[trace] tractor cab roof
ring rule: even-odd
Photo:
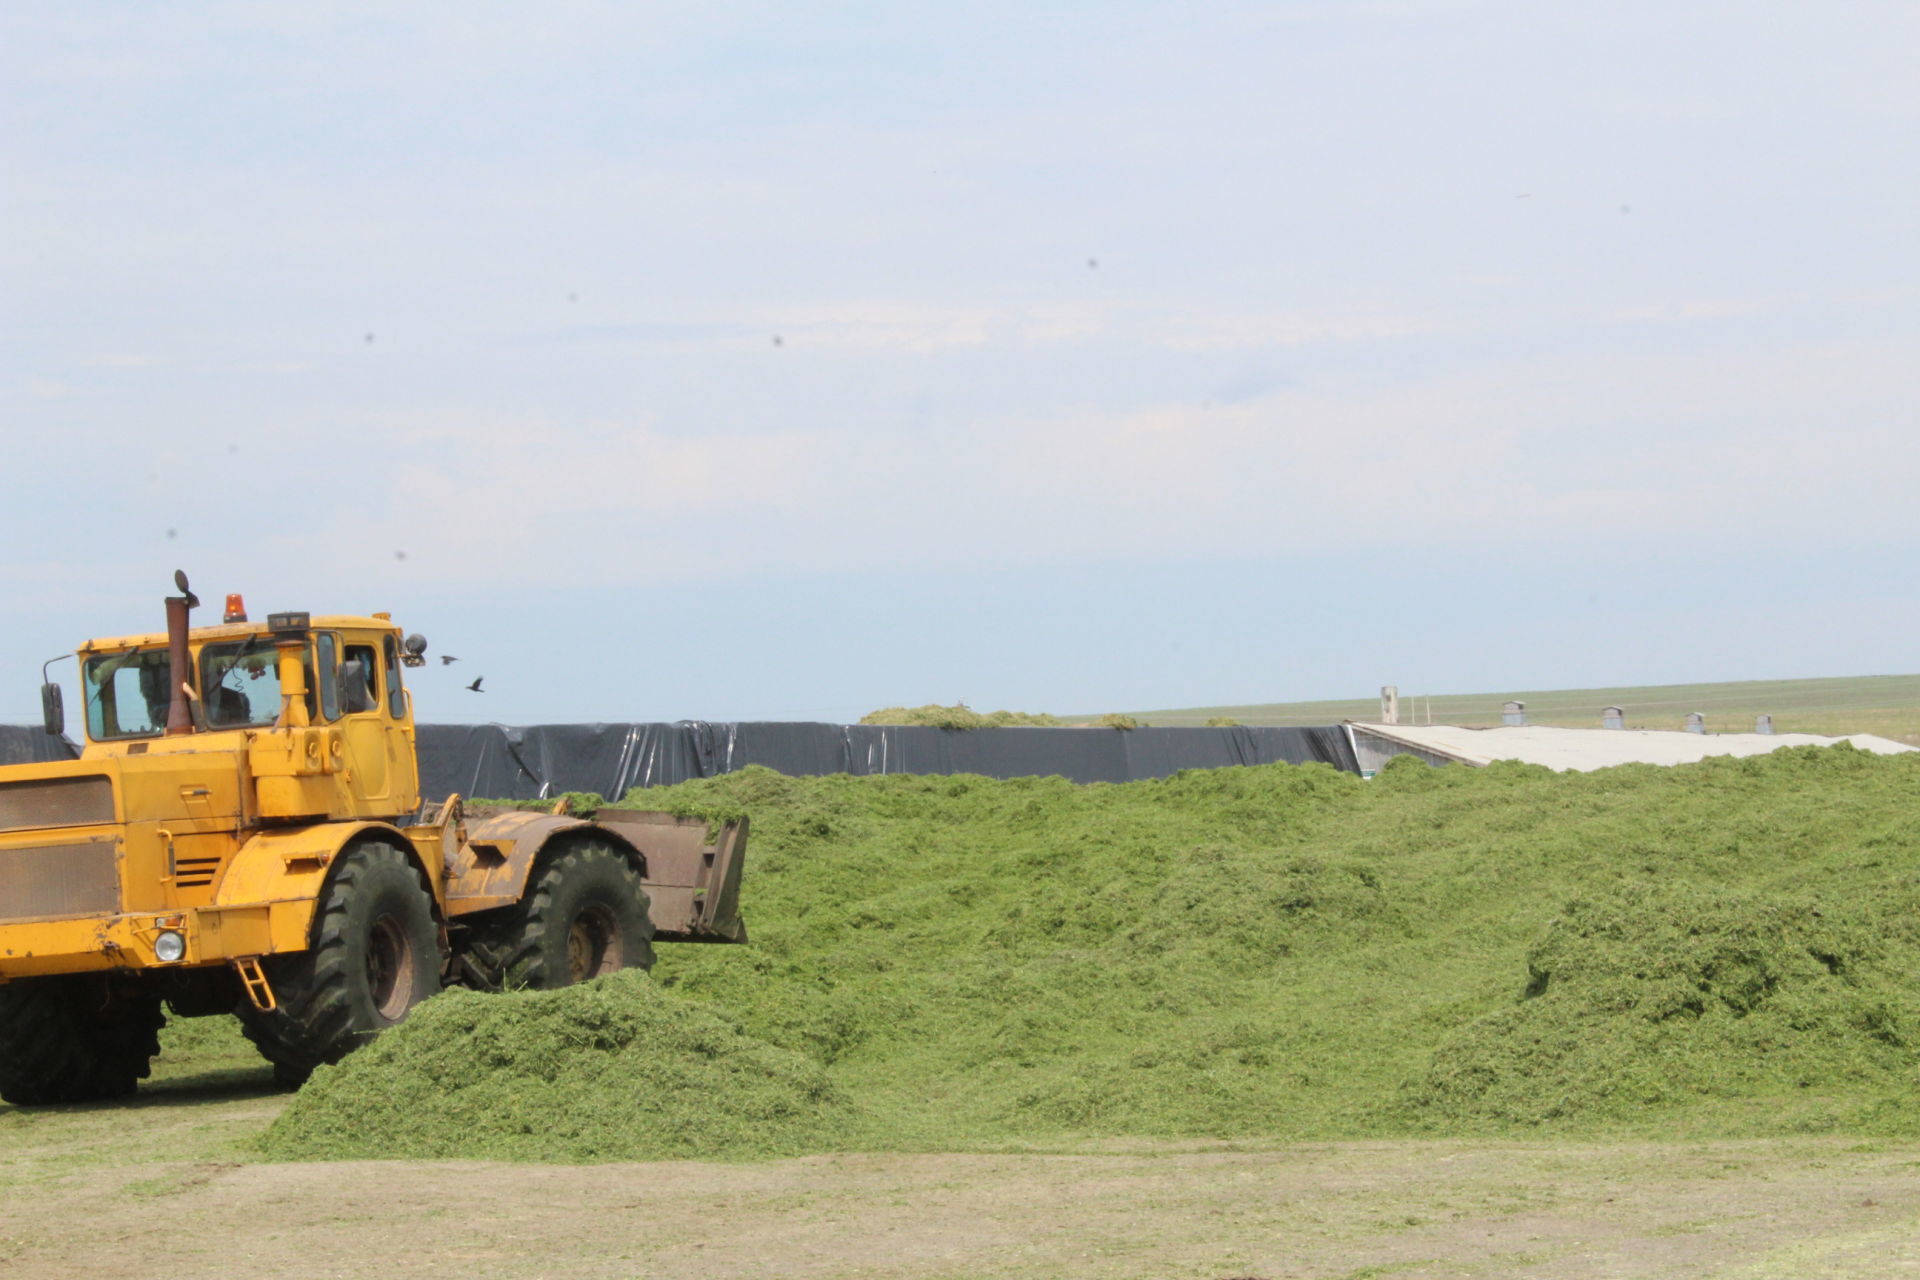
[[[385,632],[398,635],[401,629],[387,617],[354,615],[317,615],[311,617],[308,629],[317,631],[340,630]],[[237,640],[271,633],[265,618],[259,621],[240,622],[190,628],[188,635],[191,643]],[[76,651],[82,655],[164,645],[169,641],[164,632],[91,639]]]

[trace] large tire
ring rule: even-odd
[[[479,929],[470,953],[486,984],[503,989],[554,989],[627,968],[650,969],[654,961],[651,907],[639,874],[626,856],[603,842],[590,841],[568,845],[538,866],[521,903]]]
[[[439,933],[426,883],[411,862],[389,843],[374,841],[359,844],[340,858],[316,908],[308,952],[266,960],[266,968],[279,1007],[268,1014],[243,1003],[240,1016],[247,1036],[274,1067],[276,1078],[287,1087],[299,1087],[319,1065],[336,1062],[378,1033],[400,1022],[412,1007],[440,989]]]
[[[134,988],[108,975],[75,975],[24,979],[0,986],[0,1099],[16,1105],[50,1105],[121,1097],[133,1093],[159,1051],[157,1033],[166,1021],[158,995]]]

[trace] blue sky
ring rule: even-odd
[[[933,701],[1063,711],[1364,696],[1383,683],[1434,692],[1916,671],[1914,588],[1920,160],[1920,12],[1906,5],[1360,3],[912,5],[75,5],[23,2],[0,15],[0,423],[6,446],[0,720],[36,719],[38,665],[87,636],[153,628],[174,566],[208,598],[241,589],[255,610],[388,611],[463,663],[422,672],[415,700],[428,721],[854,717],[879,705]]]

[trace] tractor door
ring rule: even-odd
[[[343,730],[355,809],[366,813],[365,801],[386,801],[392,789],[388,719],[382,679],[380,647],[371,637],[345,635],[339,677]],[[376,811],[386,806],[375,804]]]
[[[419,804],[418,769],[410,707],[401,674],[403,665],[399,644],[395,636],[389,633],[383,637],[382,654],[385,682],[385,702],[387,769],[390,798],[409,811]]]

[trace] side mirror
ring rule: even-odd
[[[62,688],[58,685],[50,682],[42,685],[43,721],[46,734],[57,737],[64,734],[65,724]]]

